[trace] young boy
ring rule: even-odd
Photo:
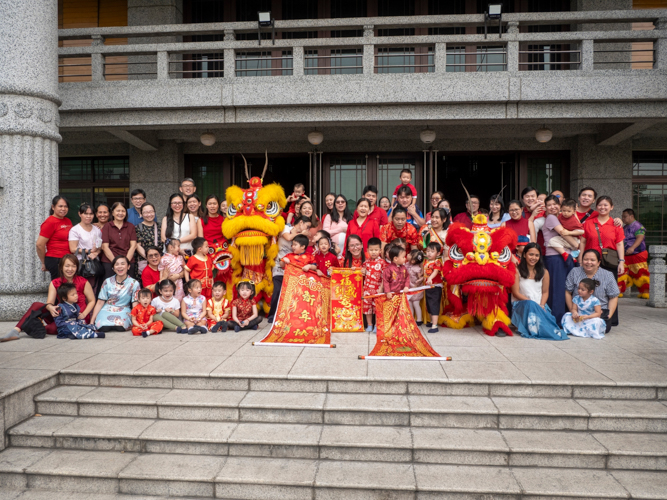
[[[406,257],[406,250],[395,244],[388,252],[391,263],[387,265],[383,271],[382,278],[382,286],[388,300],[392,299],[395,293],[409,290],[409,277],[407,268],[405,267]]]
[[[435,287],[430,289],[425,290],[426,306],[427,311],[431,318],[431,322],[426,324],[429,328],[428,333],[438,333],[438,317],[440,310],[440,302],[441,302],[443,282],[442,277],[442,260],[439,258],[442,248],[440,244],[436,242],[431,242],[426,249],[426,261],[424,265],[424,275],[426,279],[425,285],[435,285]]]
[[[569,199],[565,199],[561,205],[561,211],[557,218],[564,229],[568,231],[568,235],[556,236],[551,238],[547,244],[548,247],[553,248],[561,254],[566,262],[569,256],[565,249],[571,250],[571,254],[575,261],[579,254],[579,244],[580,240],[576,237],[584,234],[583,226],[579,220],[575,215],[576,209],[576,201]]]
[[[417,199],[417,191],[414,185],[411,184],[412,176],[412,172],[408,169],[403,169],[400,173],[401,184],[397,185],[394,191],[393,196],[393,206],[396,206],[397,202],[398,190],[403,186],[409,187],[413,195],[413,199],[411,204],[415,204]]]
[[[304,235],[298,234],[292,241],[292,253],[290,253],[281,259],[281,267],[286,267],[287,264],[294,264],[301,268],[314,262],[314,257],[310,254],[306,253],[306,249],[309,243],[309,239]]]
[[[231,305],[229,301],[225,296],[225,286],[224,282],[214,282],[212,289],[212,298],[207,301],[207,309],[208,325],[211,332],[227,332],[227,322],[229,319],[231,312]]]
[[[152,293],[149,289],[145,288],[138,292],[139,304],[132,309],[131,316],[133,325],[132,332],[134,336],[141,336],[145,338],[150,335],[159,334],[163,328],[163,323],[160,321],[153,321],[153,317],[157,312],[155,308],[151,305],[152,297]]]
[[[363,269],[365,269],[365,274],[363,286],[363,295],[371,295],[379,293],[382,282],[383,271],[386,265],[385,261],[380,255],[382,241],[378,238],[374,237],[369,239],[367,246],[368,258],[363,264]],[[377,326],[373,327],[373,317],[375,314],[375,308],[374,299],[363,299],[363,311],[366,316],[367,322],[366,332],[377,332]]]
[[[291,204],[287,212],[286,221],[287,224],[290,224],[295,216],[295,211],[296,201],[303,198],[303,199],[310,200],[310,198],[305,195],[305,187],[303,183],[298,183],[294,185],[294,189],[293,194],[289,195],[286,200],[288,204]]]
[[[60,302],[58,306],[60,310],[60,314],[55,317],[55,323],[57,330],[57,338],[62,339],[76,339],[105,338],[105,333],[96,331],[95,327],[78,318],[81,311],[78,302],[78,293],[73,283],[62,283],[57,290],[57,294]]]

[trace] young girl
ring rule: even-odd
[[[391,263],[391,261],[389,257],[389,252],[393,245],[393,243],[388,243],[384,248],[382,252],[384,261],[385,261],[385,267],[387,266],[386,265]]]
[[[338,267],[338,259],[332,247],[330,238],[326,232],[322,231],[320,232],[324,233],[317,241],[317,250],[313,253],[314,263],[302,267],[304,271],[316,271],[319,276],[331,277],[331,267]]]
[[[435,285],[435,287],[430,289],[425,290],[426,304],[427,311],[430,316],[430,322],[426,324],[429,328],[428,333],[438,333],[438,318],[442,296],[443,287],[442,270],[442,261],[440,257],[442,246],[436,242],[430,242],[426,249],[426,261],[424,267],[424,275],[426,285]]]
[[[200,333],[204,334],[208,331],[206,327],[206,299],[201,294],[202,286],[200,281],[195,279],[188,282],[187,287],[189,294],[183,298],[181,305],[181,313],[185,327],[178,327],[176,333],[186,333],[191,334]]]
[[[227,322],[229,319],[231,311],[230,302],[225,296],[226,289],[224,282],[214,282],[212,289],[212,297],[207,302],[207,313],[209,329],[213,332],[227,332]]]
[[[158,296],[152,300],[151,305],[156,309],[156,313],[153,318],[162,322],[165,330],[176,330],[180,327],[186,327],[180,318],[181,314],[181,303],[174,296],[176,287],[173,281],[166,279],[157,283],[156,288]]]
[[[228,321],[228,328],[234,328],[235,333],[241,330],[250,329],[257,330],[261,319],[258,315],[258,309],[253,299],[255,295],[255,288],[253,282],[249,281],[241,281],[237,286],[238,297],[232,303],[232,321]]]
[[[409,290],[409,277],[407,268],[405,267],[406,257],[406,250],[397,245],[393,245],[389,252],[390,264],[386,266],[383,272],[383,290],[386,294],[387,300],[392,300],[395,293]]]
[[[602,312],[602,308],[599,299],[593,295],[595,288],[601,285],[599,281],[588,278],[583,278],[578,286],[578,295],[572,298],[573,308],[573,312],[569,312],[564,315],[562,319],[563,330],[569,334],[581,337],[588,337],[596,339],[603,339],[606,326],[606,322],[601,318]]]
[[[192,243],[193,255],[188,261],[184,268],[187,280],[196,279],[200,281],[202,285],[202,294],[206,299],[210,299],[212,295],[213,273],[213,265],[212,258],[209,254],[209,247],[207,241],[202,236],[194,239]]]
[[[424,255],[422,251],[418,249],[413,249],[410,253],[410,261],[408,266],[409,282],[410,288],[421,286],[424,281],[424,271],[423,269]],[[423,325],[421,306],[420,302],[425,293],[421,291],[419,292],[408,296],[408,303],[418,326]]]
[[[372,295],[380,292],[382,281],[382,272],[386,265],[386,261],[380,257],[381,247],[382,241],[378,238],[370,238],[368,242],[367,247],[369,258],[363,265],[365,270],[365,274],[363,286],[363,295]],[[366,316],[367,324],[366,332],[377,331],[377,326],[373,327],[373,318],[375,314],[375,304],[374,299],[363,299],[363,311]]]
[[[62,339],[76,339],[105,338],[105,333],[97,331],[93,325],[88,324],[82,319],[78,319],[80,312],[80,308],[78,304],[78,295],[75,285],[71,283],[63,283],[58,287],[57,292],[60,303],[57,305],[60,310],[60,314],[54,318],[57,329],[57,338]]]
[[[155,335],[160,333],[163,328],[163,323],[155,319],[156,309],[151,305],[152,293],[149,289],[145,288],[138,292],[139,303],[131,310],[131,316],[133,325],[132,332],[134,336],[141,336],[145,338],[150,335]]]
[[[346,268],[353,268],[362,269],[365,261],[365,257],[363,249],[363,243],[361,237],[355,234],[353,234],[348,237],[346,244],[346,250],[344,259],[341,259],[340,266]]]
[[[175,283],[176,287],[174,295],[179,302],[184,298],[183,279],[185,275],[184,267],[185,263],[184,259],[180,253],[180,240],[176,239],[167,239],[166,244],[166,252],[161,259],[158,269],[160,272],[160,280],[168,279]]]

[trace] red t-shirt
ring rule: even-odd
[[[523,218],[516,220],[510,218],[510,219],[505,222],[506,227],[512,230],[516,233],[519,238],[519,244],[527,244],[530,240],[530,230],[529,226],[528,219]]]
[[[397,185],[395,189],[393,194],[393,198],[396,198],[398,194],[398,190],[402,187],[405,186],[409,187],[412,193],[413,197],[413,198],[417,198],[417,191],[415,187],[410,182],[406,185],[402,184]]]
[[[61,219],[51,215],[41,224],[39,235],[48,239],[46,246],[46,252],[45,256],[50,257],[60,258],[69,253],[69,232],[72,227],[72,223],[70,219],[65,217]]]
[[[561,226],[568,231],[581,230],[583,229],[583,225],[580,221],[578,217],[574,216],[567,218],[562,216],[564,215],[560,214],[557,217],[559,221]]]
[[[584,212],[575,211],[576,215],[580,222],[589,212],[588,211]],[[596,210],[593,210],[590,214],[586,219],[586,221],[590,219],[597,218],[599,214]]]
[[[374,220],[367,216],[361,226],[357,223],[357,218],[353,218],[348,224],[346,235],[346,243],[350,235],[356,235],[360,237],[362,241],[364,251],[366,251],[368,243],[368,240],[374,237],[379,238],[380,236],[380,229],[376,220]]]
[[[77,275],[73,279],[73,283],[77,292],[78,296],[77,304],[78,304],[81,312],[85,311],[86,305],[86,300],[84,292],[85,287],[88,282],[87,279],[81,276]],[[57,292],[59,286],[67,281],[61,278],[57,278],[51,281]],[[56,303],[60,302],[56,296]]]
[[[203,218],[199,218],[202,224],[203,230],[203,237],[206,239],[209,246],[214,246],[216,239],[220,244],[223,240],[223,236],[221,228],[224,218],[222,215],[219,215],[215,217],[208,216],[208,223],[205,223]]]
[[[432,261],[426,261],[424,265],[424,284],[436,269],[438,272],[431,282],[434,284],[443,284],[442,273],[442,261],[439,259]]]
[[[190,279],[197,279],[201,281],[203,288],[209,288],[212,286],[213,270],[212,258],[209,256],[204,260],[199,259],[198,257],[194,255],[188,259],[185,267],[190,274]]]
[[[614,221],[611,217],[602,225],[597,218],[587,220],[584,224],[584,234],[583,236],[586,240],[585,250],[592,249],[600,251],[604,248],[615,250],[617,243],[624,241],[624,233],[623,229],[614,225]],[[596,223],[598,227],[603,246],[600,248],[598,233],[596,229]]]
[[[380,228],[388,223],[388,219],[387,212],[378,206],[375,206],[373,210],[368,214],[367,219],[375,220]],[[355,210],[353,217],[355,220],[358,216],[358,212]]]
[[[152,285],[157,284],[160,280],[160,270],[153,270],[149,265],[142,271],[141,278],[142,286],[145,288]],[[157,290],[153,292],[153,298],[157,297]]]

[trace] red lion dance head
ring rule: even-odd
[[[221,241],[214,240],[214,245],[209,247],[209,253],[212,258],[214,267],[217,268],[216,281],[223,281],[229,289],[232,279],[232,272],[231,261],[232,255],[229,249],[229,244],[227,239],[221,236]]]
[[[506,306],[508,298],[506,289],[512,286],[515,280],[515,267],[512,261],[512,255],[517,243],[517,235],[511,230],[503,227],[489,229],[486,216],[479,214],[473,218],[473,226],[470,230],[463,224],[455,223],[450,226],[447,233],[446,242],[449,247],[449,258],[444,265],[443,274],[448,286],[448,306],[445,312],[444,323],[453,328],[460,328],[473,323],[475,318],[481,321],[485,334],[493,336],[500,329],[510,335],[508,312]],[[467,303],[463,303],[467,294]]]

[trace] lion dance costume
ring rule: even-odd
[[[507,307],[508,296],[506,290],[514,284],[516,270],[511,258],[517,243],[517,235],[509,229],[500,227],[493,229],[488,228],[486,216],[479,214],[473,218],[472,230],[460,223],[454,223],[449,227],[446,242],[449,247],[449,259],[444,263],[443,276],[447,284],[447,297],[443,321],[445,326],[456,329],[474,325],[476,319],[481,322],[484,333],[492,337],[500,330],[511,336],[510,323]]]
[[[281,208],[287,204],[283,188],[278,184],[262,185],[263,178],[268,165],[267,155],[262,177],[249,177],[247,163],[244,157],[246,177],[248,177],[249,188],[243,189],[237,186],[230,186],[226,191],[226,199],[228,206],[227,216],[222,226],[223,235],[231,242],[228,249],[231,255],[232,285],[227,287],[227,295],[229,300],[233,298],[237,284],[242,280],[248,280],[254,283],[256,291],[255,301],[264,300],[264,311],[268,313],[270,306],[270,299],[273,292],[272,272],[279,249],[277,240],[286,223],[281,215]]]

